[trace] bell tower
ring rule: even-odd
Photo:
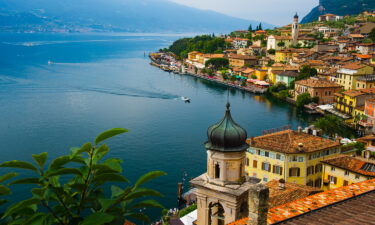
[[[251,180],[245,175],[246,153],[248,146],[246,143],[247,132],[232,119],[229,102],[227,104],[225,114],[222,120],[208,128],[207,134],[208,140],[205,144],[207,155],[207,172],[195,178],[190,182],[196,189],[198,218],[197,225],[224,225],[249,216],[249,207],[248,203],[249,191],[259,180]]]
[[[296,45],[298,43],[299,29],[299,17],[297,13],[296,13],[294,17],[294,19],[292,25],[292,41],[293,45]]]

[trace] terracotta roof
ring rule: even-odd
[[[346,186],[316,194],[285,204],[272,208],[268,212],[268,224],[304,224],[317,224],[321,225],[342,224],[348,225],[355,224],[368,224],[369,221],[375,221],[375,214],[371,213],[375,211],[375,179],[373,179]],[[229,224],[230,225],[246,225],[250,218],[244,218]],[[326,215],[328,211],[330,214]]]
[[[342,68],[346,69],[357,70],[362,68],[366,66],[367,65],[356,63],[349,63],[342,66]]]
[[[300,74],[294,71],[274,71],[274,74],[281,76],[292,77],[296,77]]]
[[[359,174],[372,177],[375,177],[375,164],[370,162],[364,161],[357,157],[353,157],[346,155],[345,155],[337,157],[321,161],[323,163],[337,167]],[[366,169],[367,167],[371,167],[372,165],[374,169],[374,171]]]
[[[288,182],[285,183],[285,188],[280,190],[279,185],[279,180],[273,180],[265,184],[269,189],[270,193],[269,206],[269,208],[271,208],[291,202],[295,200],[309,196],[317,193],[322,192],[319,188],[311,187],[299,184],[292,183]]]
[[[331,140],[316,136],[304,133],[291,130],[287,130],[278,132],[257,137],[254,138],[250,145],[250,139],[247,140],[247,143],[252,147],[279,152],[295,154],[303,152],[313,152],[321,150],[340,146],[340,143]],[[303,144],[303,148],[299,148],[299,144]]]
[[[224,56],[224,54],[203,54],[202,57],[207,58],[223,58]]]
[[[243,55],[235,54],[231,54],[227,57],[229,58],[238,59],[245,59],[243,60],[250,59],[258,59],[254,56]]]
[[[368,88],[364,89],[360,89],[360,91],[366,94],[375,94],[375,88]]]
[[[364,59],[370,59],[373,57],[370,55],[357,54],[356,56],[359,58]]]
[[[356,97],[361,95],[365,95],[364,94],[362,91],[358,90],[352,90],[354,89],[350,90],[348,90],[341,93],[344,95],[346,95],[352,97]]]
[[[363,38],[365,37],[361,34],[350,34],[348,35],[354,38]]]
[[[355,140],[361,142],[375,140],[375,135],[373,134],[372,135],[368,135],[357,139]]]
[[[309,78],[310,79],[301,80],[294,83],[296,84],[309,87],[318,88],[326,88],[330,87],[337,88],[341,87],[340,85],[332,81],[327,80],[323,79]]]

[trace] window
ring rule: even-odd
[[[215,167],[215,178],[218,179],[220,178],[220,168],[219,164],[216,164]]]
[[[322,179],[320,178],[319,178],[315,180],[315,187],[320,188],[322,183]]]
[[[349,171],[345,171],[345,176],[349,176]]]
[[[299,177],[300,175],[300,168],[296,167],[292,167],[294,168],[290,168],[289,171],[289,176],[292,177]]]
[[[308,156],[308,160],[311,160],[312,158],[312,154],[309,154]]]
[[[348,186],[349,184],[349,182],[345,180],[343,182],[343,186]]]
[[[281,159],[281,155],[280,154],[276,154],[276,159],[280,160]]]
[[[246,166],[249,166],[250,161],[249,163],[250,159],[248,158],[246,158]]]
[[[298,162],[303,162],[304,161],[304,157],[300,156],[299,158],[298,156]]]
[[[257,168],[257,160],[253,160],[253,168]]]
[[[251,148],[249,148],[248,151],[250,154],[255,154],[256,150],[255,150]]]
[[[298,159],[297,156],[290,156],[290,158],[289,158],[291,162],[297,162]]]
[[[266,157],[269,157],[269,152],[266,151],[265,154]]]
[[[361,177],[359,175],[355,175],[355,179],[359,179]]]
[[[310,175],[314,174],[314,166],[311,166],[307,167],[307,175]]]
[[[333,176],[328,175],[330,176],[328,176],[330,183],[335,184],[337,184],[337,178]]]
[[[335,167],[331,167],[331,171],[335,171]]]
[[[275,165],[273,167],[273,173],[277,174],[282,175],[283,168],[281,166]]]
[[[322,171],[322,164],[317,164],[315,167],[315,173],[323,172]]]
[[[257,155],[261,155],[260,150],[257,150]]]
[[[260,154],[261,156],[265,156],[265,151],[260,150]]]
[[[268,182],[268,178],[264,177],[263,180],[264,182]]]
[[[311,180],[310,180],[305,184],[308,186],[313,187],[314,186],[314,182]]]
[[[265,162],[263,162],[262,165],[262,170],[266,171],[271,172],[271,167],[269,163]]]
[[[269,155],[270,153],[269,157],[273,159],[277,158],[276,157],[275,153],[270,152]]]

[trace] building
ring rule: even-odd
[[[373,75],[369,75],[359,76],[357,79],[356,85],[356,89],[362,89],[375,88],[375,74],[371,74]]]
[[[326,14],[319,16],[318,20],[319,22],[332,21],[337,21],[343,19],[343,16],[339,16],[334,14]]]
[[[296,81],[295,84],[295,100],[297,99],[299,95],[305,93],[309,93],[312,98],[317,97],[319,98],[318,104],[322,105],[325,104],[330,104],[334,103],[335,97],[335,93],[341,91],[342,87],[334,82],[319,78],[313,77],[308,79]]]
[[[363,152],[363,157],[368,158],[368,159],[372,157],[374,160],[375,156],[375,136],[374,134],[370,134],[372,135],[369,135],[356,139],[357,142],[360,142],[365,144],[365,150]]]
[[[293,20],[292,27],[292,44],[295,45],[297,44],[299,35],[299,18],[297,13],[296,13]]]
[[[274,72],[276,75],[276,83],[281,82],[285,83],[288,87],[289,87],[294,80],[298,77],[299,73],[295,71],[274,71]]]
[[[292,44],[292,37],[290,36],[282,36],[270,35],[267,40],[267,50],[271,49],[280,50],[285,48],[289,48]]]
[[[197,204],[197,219],[196,224],[201,225],[222,225],[227,224],[248,216],[260,222],[260,224],[266,224],[266,213],[269,191],[266,186],[257,183],[256,179],[251,180],[245,176],[246,150],[248,146],[246,143],[247,134],[245,130],[233,121],[230,110],[230,106],[228,102],[224,118],[219,122],[208,129],[208,141],[204,144],[207,151],[207,172],[191,180],[190,184],[196,188]]]
[[[334,189],[340,187],[367,180],[375,178],[375,161],[371,161],[367,160],[361,157],[356,157],[345,155],[341,155],[341,156],[329,159],[323,160],[321,162],[323,165],[323,189],[326,190]]]
[[[364,55],[367,55],[375,52],[375,43],[360,43],[356,45],[356,50],[359,52]]]
[[[250,40],[243,38],[234,38],[231,43],[232,45],[235,49],[246,48],[248,45],[248,41]]]
[[[321,187],[322,167],[320,161],[339,154],[341,146],[340,143],[316,136],[307,134],[301,131],[287,130],[248,139],[249,146],[247,157],[246,171],[248,175],[262,180],[264,183],[276,179],[284,179],[285,181],[310,186]]]
[[[373,67],[364,64],[358,63],[351,63],[343,65],[337,72],[337,75],[335,76],[334,81],[338,84],[344,87],[345,90],[355,89],[356,87],[356,82],[358,77],[365,75],[370,75],[374,73]]]
[[[236,54],[232,54],[228,56],[230,66],[237,67],[242,67],[256,65],[258,62],[257,58],[254,56],[240,55]]]
[[[341,93],[335,93],[335,109],[340,112],[350,116],[354,118],[356,116],[355,113],[355,109],[358,108],[363,107],[365,104],[365,100],[375,98],[375,88],[369,88],[371,89],[351,90],[345,91]]]
[[[375,179],[365,181],[319,193],[285,204],[269,209],[267,215],[267,224],[271,225],[275,224],[284,225],[325,225],[340,224],[344,225],[359,224],[373,224],[372,221],[375,221],[375,214],[373,213],[375,210]],[[230,225],[251,225],[259,224],[251,218],[247,217],[229,224]]]

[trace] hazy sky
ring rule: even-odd
[[[233,16],[247,19],[251,19],[263,21],[276,25],[285,25],[291,23],[292,18],[297,11],[300,16],[301,20],[311,9],[319,4],[319,0],[169,0],[174,2],[202,9],[207,9],[227,14]]]

